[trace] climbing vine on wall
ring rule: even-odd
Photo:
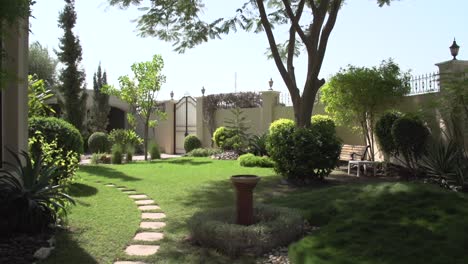
[[[31,9],[29,8],[36,2],[33,0],[0,0],[0,87],[3,87],[2,83],[3,84],[6,78],[6,73],[2,66],[3,61],[7,55],[4,49],[3,44],[3,39],[5,36],[5,27],[9,26],[15,23],[19,19],[29,17]]]
[[[260,94],[252,92],[242,92],[239,93],[216,94],[205,96],[203,100],[203,112],[204,122],[208,124],[210,134],[213,134],[216,128],[215,125],[215,117],[214,117],[216,110],[220,109],[243,108],[256,108],[262,106],[262,100]]]

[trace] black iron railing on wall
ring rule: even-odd
[[[432,73],[428,74],[416,76],[413,76],[410,81],[410,85],[411,89],[408,95],[409,96],[431,93],[439,92],[440,90],[440,84],[439,73]]]

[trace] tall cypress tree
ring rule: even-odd
[[[62,12],[60,12],[58,21],[59,27],[64,30],[64,34],[62,38],[60,38],[59,50],[57,53],[58,58],[64,67],[59,76],[60,84],[58,88],[61,95],[59,103],[63,112],[64,118],[66,120],[75,126],[81,133],[85,132],[84,123],[86,108],[86,103],[87,95],[85,91],[85,74],[83,70],[79,68],[80,63],[82,59],[82,48],[79,39],[74,35],[73,30],[76,23],[77,17],[75,10],[75,0],[65,0],[66,4]]]
[[[98,132],[96,131],[105,132],[107,127],[109,121],[108,116],[110,111],[109,100],[109,95],[101,92],[103,86],[107,85],[107,78],[106,71],[102,72],[101,65],[99,64],[97,72],[93,75],[93,90],[94,88],[92,113],[91,128],[92,132]]]

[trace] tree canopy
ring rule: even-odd
[[[375,150],[374,143],[374,128],[377,117],[390,107],[394,106],[398,100],[410,91],[409,82],[410,76],[408,72],[402,72],[397,64],[390,60],[382,62],[380,66],[371,68],[350,66],[342,70],[331,78],[329,82],[321,89],[322,93],[321,100],[326,106],[326,111],[334,117],[338,124],[345,125],[359,130],[365,135],[367,143],[371,146],[371,158],[374,159]]]
[[[44,80],[46,87],[50,88],[56,85],[57,80],[56,77],[56,67],[58,63],[58,60],[52,57],[49,53],[47,47],[44,47],[37,41],[30,44],[29,49],[29,75],[36,75],[38,79]]]
[[[140,8],[145,12],[138,20],[137,28],[142,36],[153,36],[173,43],[176,51],[181,52],[212,39],[220,38],[225,34],[241,29],[258,33],[264,32],[267,36],[271,55],[288,89],[292,99],[297,126],[310,126],[310,123],[315,97],[320,87],[325,83],[325,79],[318,79],[330,35],[334,27],[338,13],[345,0],[248,0],[234,12],[232,17],[226,18],[222,17],[209,21],[204,21],[201,16],[205,6],[203,0],[181,0],[177,1],[163,0],[151,0],[151,5]],[[304,47],[308,57],[307,66],[307,77],[303,85],[302,94],[299,86],[296,81],[294,66],[294,58],[297,54],[300,46]],[[289,26],[289,38],[280,42],[274,34],[274,27],[280,25]],[[109,0],[109,4],[119,6],[123,8],[133,5],[141,5],[143,0]],[[389,5],[392,0],[376,0],[379,6]]]
[[[157,125],[157,119],[165,116],[164,113],[159,110],[156,100],[157,95],[162,85],[166,81],[166,77],[161,73],[164,66],[163,58],[159,55],[155,55],[151,61],[135,63],[130,67],[135,77],[131,78],[127,75],[119,77],[120,90],[110,86],[104,86],[102,92],[105,93],[114,95],[118,97],[129,104],[132,112],[128,113],[127,119],[132,126],[136,127],[136,119],[139,118],[144,122],[144,142],[145,160],[147,160],[148,146],[148,129]]]

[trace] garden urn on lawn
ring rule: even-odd
[[[236,198],[237,202],[236,209],[236,224],[243,225],[250,225],[254,223],[253,212],[253,190],[256,186],[261,177],[254,175],[235,175],[231,177],[231,181],[236,189]]]

